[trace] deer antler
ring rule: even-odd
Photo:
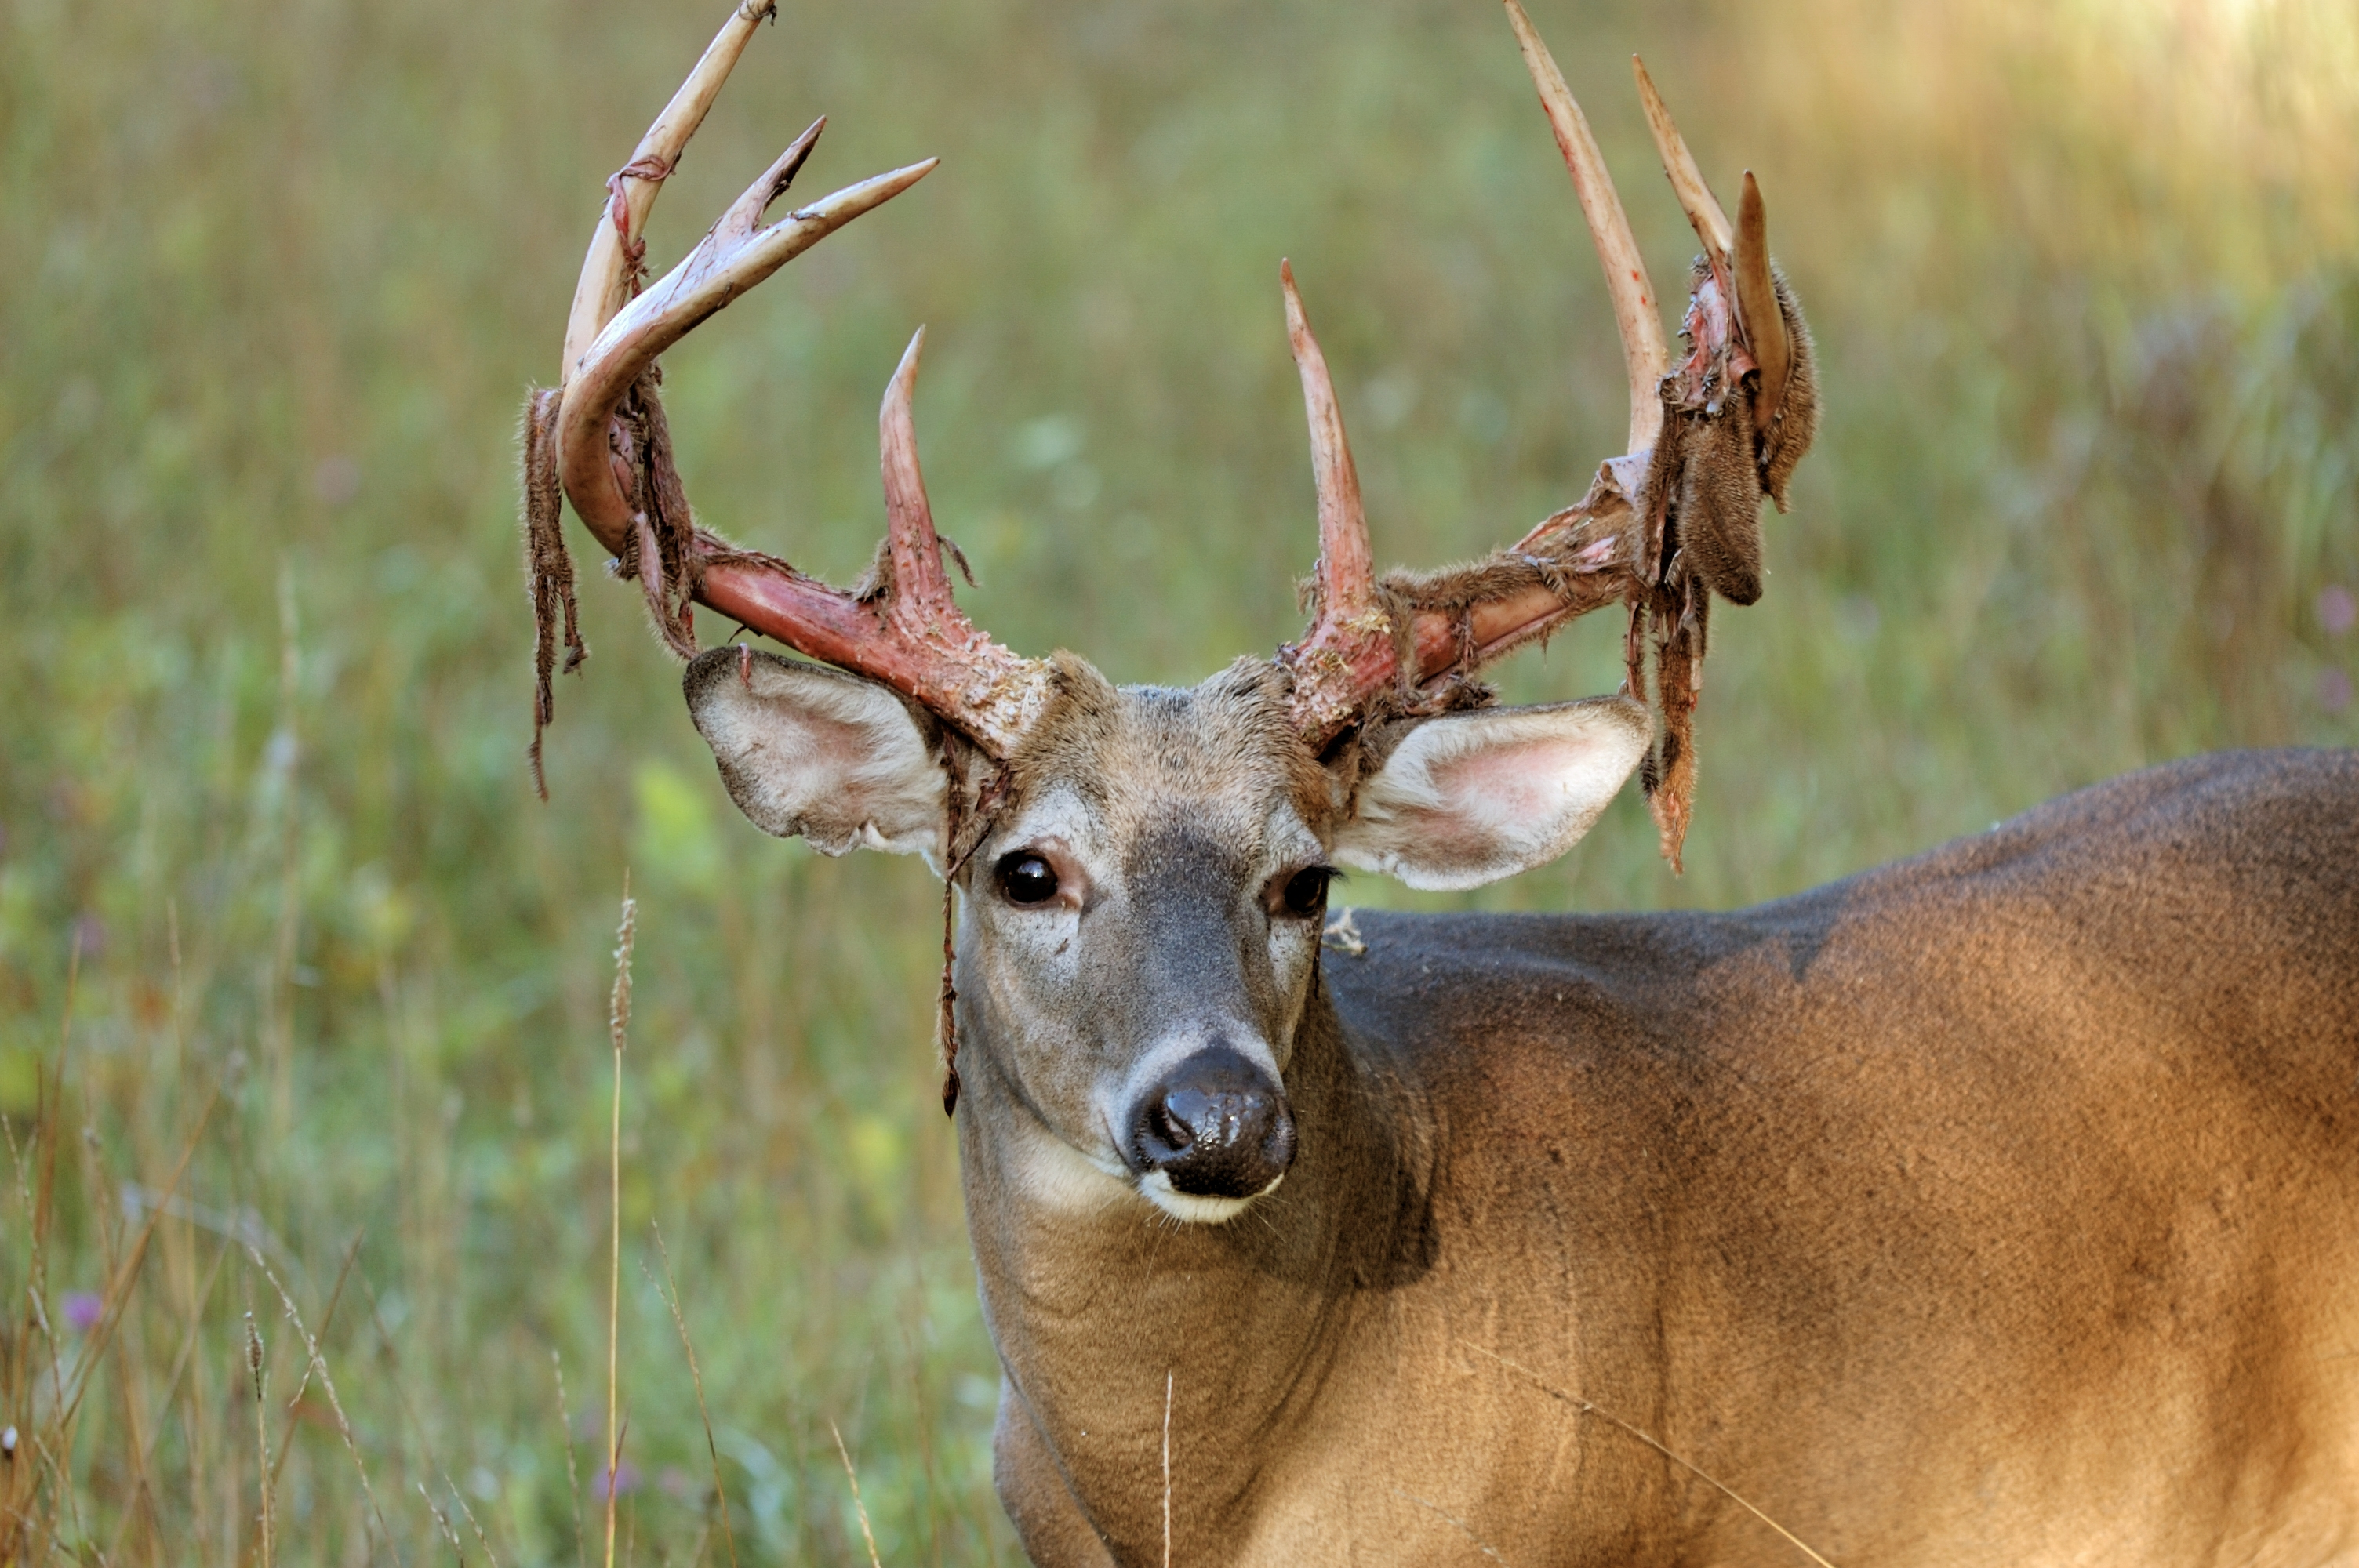
[[[657,393],[657,358],[694,328],[830,233],[914,185],[937,165],[931,158],[849,186],[763,227],[763,216],[794,179],[826,124],[815,122],[740,196],[690,254],[644,292],[635,292],[645,222],[657,195],[770,3],[739,5],[610,187],[609,197],[585,261],[568,328],[561,388],[538,395],[527,415],[527,506],[534,511],[534,593],[543,615],[540,722],[547,721],[551,603],[570,594],[570,568],[551,561],[539,510],[553,503],[550,467],[579,516],[627,575],[639,577],[661,636],[683,657],[695,654],[690,600],[813,657],[886,684],[933,712],[994,757],[1004,756],[1047,697],[1047,665],[1016,656],[975,628],[953,601],[919,467],[910,406],[924,332],[913,339],[885,395],[879,438],[889,522],[886,544],[858,589],[837,590],[774,557],[736,548],[692,521],[670,457],[669,435]]]
[[[1576,190],[1613,299],[1630,387],[1629,449],[1603,462],[1586,495],[1482,562],[1441,573],[1374,575],[1359,491],[1327,366],[1305,318],[1289,267],[1282,270],[1288,329],[1310,416],[1321,536],[1312,627],[1278,656],[1294,676],[1293,716],[1308,742],[1321,751],[1372,717],[1433,712],[1488,697],[1472,679],[1481,667],[1578,616],[1618,601],[1629,606],[1627,690],[1645,693],[1651,644],[1658,739],[1643,775],[1668,858],[1678,867],[1693,784],[1692,712],[1699,691],[1711,592],[1747,604],[1760,594],[1757,508],[1763,492],[1778,499],[1815,431],[1816,398],[1809,338],[1792,297],[1768,263],[1763,203],[1749,171],[1732,257],[1732,232],[1642,68],[1634,60],[1642,99],[1670,181],[1706,249],[1694,268],[1682,359],[1671,364],[1646,268],[1585,117],[1517,0],[1504,4]]]
[[[1312,626],[1277,657],[1293,676],[1292,717],[1319,752],[1375,718],[1431,713],[1487,699],[1475,672],[1572,618],[1619,600],[1630,609],[1627,689],[1648,690],[1649,648],[1659,737],[1644,775],[1668,855],[1677,866],[1694,778],[1691,726],[1712,593],[1747,604],[1759,596],[1758,498],[1778,500],[1816,428],[1816,389],[1808,330],[1767,255],[1764,207],[1750,172],[1733,232],[1640,65],[1637,83],[1670,180],[1705,247],[1692,272],[1683,357],[1672,363],[1646,268],[1586,119],[1516,0],[1504,2],[1584,212],[1614,307],[1631,394],[1628,450],[1602,463],[1587,494],[1482,562],[1437,574],[1375,573],[1362,499],[1331,376],[1287,265],[1280,269],[1288,331],[1306,397],[1321,535]],[[973,625],[953,600],[917,457],[910,406],[924,332],[914,337],[886,391],[879,425],[889,532],[868,575],[854,590],[834,589],[773,557],[736,548],[693,522],[672,460],[655,363],[664,350],[804,250],[926,176],[931,158],[849,187],[762,226],[815,146],[823,120],[797,138],[677,267],[638,293],[644,226],[659,190],[770,3],[743,0],[610,187],[574,297],[560,387],[536,394],[527,412],[526,454],[530,585],[539,625],[534,765],[550,700],[561,610],[568,670],[582,657],[557,511],[560,490],[625,575],[638,577],[660,635],[683,657],[696,652],[690,605],[698,602],[812,657],[886,684],[935,714],[993,758],[1005,759],[1048,700],[1049,665],[1012,654]]]

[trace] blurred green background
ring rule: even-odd
[[[726,1561],[695,1396],[651,1244],[661,1224],[703,1372],[739,1562],[866,1562],[835,1422],[887,1563],[1017,1561],[987,1478],[995,1369],[978,1316],[929,1040],[936,892],[912,860],[828,861],[761,838],[730,808],[631,592],[586,574],[587,670],[560,685],[544,807],[525,775],[530,638],[516,530],[514,423],[526,387],[548,378],[601,188],[721,20],[726,0],[0,3],[0,1107],[16,1151],[0,1238],[6,1417],[27,1434],[0,1474],[27,1556],[126,1563],[258,1562],[255,1407],[244,1314],[264,1335],[281,1561],[574,1563],[604,1414],[609,955],[626,866],[641,904],[624,1136],[622,1551],[636,1562]],[[1676,286],[1692,243],[1652,160],[1625,62],[1642,50],[1716,185],[1758,171],[1777,252],[1817,329],[1829,416],[1789,516],[1767,519],[1768,594],[1716,624],[1689,874],[1674,881],[1633,798],[1566,861],[1464,901],[1503,907],[1732,906],[1909,853],[2116,771],[2213,746],[2358,741],[2359,21],[2342,0],[1535,1],[1533,13],[1593,118],[1658,277]],[[1429,565],[1501,543],[1581,492],[1625,423],[1612,321],[1562,170],[1493,0],[784,0],[658,208],[651,259],[665,266],[814,113],[834,115],[810,189],[939,152],[936,176],[813,252],[671,355],[666,389],[689,489],[710,524],[846,580],[881,528],[873,411],[907,333],[932,326],[919,418],[938,515],[976,564],[975,615],[1019,650],[1075,647],[1122,681],[1186,682],[1289,635],[1314,546],[1305,438],[1275,278],[1291,254],[1343,388],[1381,557]],[[1619,627],[1590,623],[1506,671],[1512,698],[1611,689]],[[316,1379],[264,1265],[318,1331],[368,1489]],[[215,1086],[224,1093],[172,1198],[158,1198]],[[1444,904],[1356,881],[1345,902]],[[90,1373],[70,1433],[55,1395]]]

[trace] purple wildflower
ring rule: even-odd
[[[72,939],[82,959],[92,961],[103,959],[108,948],[108,929],[103,920],[94,913],[85,913],[77,918],[72,926]]]
[[[636,1465],[626,1459],[618,1464],[613,1474],[613,1491],[617,1498],[636,1492],[641,1483],[640,1473]],[[594,1500],[603,1504],[607,1498],[607,1476],[603,1468],[592,1476],[592,1494]]]
[[[2331,636],[2342,636],[2359,625],[2359,598],[2347,587],[2334,583],[2320,589],[2315,599],[2315,611],[2322,629]]]
[[[103,1302],[98,1294],[86,1292],[70,1292],[64,1297],[61,1303],[61,1313],[66,1324],[77,1334],[87,1334],[97,1325],[103,1313]]]

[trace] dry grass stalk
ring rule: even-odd
[[[40,1465],[20,1468],[11,1463],[3,1548],[41,1555],[27,1538],[43,1539],[55,1549],[61,1514],[76,1541],[89,1541],[69,1465],[81,1404],[97,1367],[112,1357],[124,1395],[136,1502],[116,1530],[117,1546],[132,1519],[144,1516],[156,1528],[155,1504],[145,1465],[151,1437],[143,1433],[131,1377],[115,1334],[151,1245],[159,1216],[149,1211],[125,1255],[118,1234],[101,1222],[99,1231],[108,1275],[94,1320],[85,1329],[71,1383],[64,1378],[57,1335],[47,1310],[49,1244],[54,1208],[57,1150],[63,1114],[63,1076],[79,987],[80,940],[70,950],[67,995],[56,1066],[37,1081],[37,1111],[41,1120],[39,1198],[34,1201],[26,1183],[24,1152],[11,1135],[19,1199],[28,1206],[30,1242],[27,1326],[16,1340],[10,1373],[13,1386],[32,1393],[22,1357],[36,1331],[47,1350],[51,1397],[48,1417],[40,1420],[28,1397],[11,1425],[17,1451],[29,1446]],[[216,1088],[187,1141],[165,1190],[177,1192],[218,1103]],[[95,1136],[85,1130],[82,1152],[87,1184],[92,1191],[103,1190],[103,1177],[94,1168]],[[36,1518],[42,1473],[49,1487],[47,1521]]]
[[[307,1362],[296,1390],[287,1402],[290,1419],[287,1434],[268,1469],[268,1484],[274,1490],[292,1448],[297,1428],[295,1418],[298,1407],[309,1386],[312,1368]],[[343,1292],[365,1233],[355,1234],[346,1252],[321,1322],[320,1335],[323,1339],[331,1334]]]
[[[70,1395],[63,1398],[52,1423],[61,1439],[60,1450],[69,1447],[71,1430],[92,1370],[114,1336],[162,1215],[161,1204],[149,1208],[127,1255],[115,1262],[102,1297],[97,1319],[86,1335],[84,1347]],[[168,1199],[176,1193],[219,1102],[220,1093],[217,1086],[210,1096],[161,1195]],[[49,1333],[45,1313],[42,1331]]]
[[[553,1346],[550,1350],[560,1422],[560,1435],[566,1464],[571,1504],[577,1568],[586,1568],[581,1487],[574,1454],[572,1427],[566,1394],[560,1352]]]
[[[168,1411],[191,1361],[202,1327],[201,1315],[193,1304],[184,1314],[185,1320],[180,1346],[158,1392],[161,1408]],[[199,1302],[208,1299],[234,1244],[224,1239],[214,1254],[214,1260],[193,1300]],[[136,1460],[143,1472],[152,1460],[155,1445],[161,1430],[160,1422],[147,1432]],[[131,1520],[128,1517],[121,1523],[106,1554],[107,1562],[119,1561]],[[150,1517],[159,1534],[161,1527]],[[289,1441],[293,1431],[290,1422]]]
[[[47,1249],[53,1150],[59,1117],[51,1098],[57,1084],[46,1063],[38,1065],[33,1121],[40,1132],[32,1154],[38,1156],[43,1173],[38,1204],[27,1174],[28,1157],[6,1118],[0,1118],[0,1131],[5,1132],[13,1161],[19,1204],[27,1220],[27,1296],[29,1310],[22,1331],[7,1336],[6,1387],[17,1393],[0,1449],[5,1463],[5,1514],[0,1518],[0,1557],[25,1552],[38,1527],[33,1511],[39,1498],[39,1466],[19,1463],[29,1453],[48,1461],[35,1418],[38,1374],[29,1362],[37,1326],[49,1347],[53,1389],[61,1394],[62,1379],[47,1330],[42,1300],[47,1280]],[[68,1002],[70,1019],[75,966],[70,957]]]
[[[1584,1414],[1600,1418],[1658,1452],[1665,1458],[1705,1482],[1753,1515],[1821,1568],[1833,1568],[1824,1557],[1736,1491],[1668,1447],[1653,1435],[1592,1402],[1553,1387],[1531,1370],[1473,1342],[1462,1338],[1460,1343],[1526,1379],[1537,1390]]]
[[[610,1040],[613,1060],[613,1090],[610,1131],[611,1244],[609,1292],[604,1510],[604,1568],[614,1568],[616,1484],[620,1460],[618,1347],[621,1207],[620,1192],[620,1122],[623,1101],[623,1062],[631,1002],[631,962],[636,933],[636,904],[629,892],[629,874],[626,869],[614,957],[615,974],[610,999]]]
[[[133,1497],[132,1505],[124,1509],[117,1523],[116,1536],[119,1542],[136,1521],[146,1521],[151,1557],[162,1540],[163,1529],[146,1462],[151,1447],[145,1434],[150,1426],[141,1409],[142,1382],[134,1374],[134,1358],[122,1336],[118,1334],[110,1348],[122,1403]]]
[[[463,1547],[452,1528],[448,1518],[435,1503],[423,1482],[417,1482],[416,1487],[441,1534],[452,1548],[460,1568],[464,1568],[464,1557]]]
[[[346,1451],[353,1463],[375,1529],[368,1543],[368,1561],[374,1561],[375,1539],[383,1538],[399,1563],[399,1555],[375,1494],[365,1463],[360,1454],[353,1430],[331,1377],[317,1340],[308,1330],[291,1296],[257,1250],[248,1247],[249,1260],[274,1289],[291,1325],[304,1342],[310,1369],[317,1374]]]
[[[881,1568],[881,1562],[872,1531],[870,1519],[860,1491],[856,1472],[836,1423],[831,1417],[829,1426],[848,1479],[856,1514],[872,1568]]]
[[[1393,1487],[1386,1487],[1393,1495],[1428,1509],[1455,1528],[1483,1554],[1505,1565],[1505,1558],[1472,1529],[1465,1521],[1448,1512],[1433,1502]]]
[[[445,1471],[442,1475],[444,1484],[483,1549],[489,1568],[499,1568],[498,1560],[486,1534],[462,1492]]]
[[[58,1140],[62,1120],[62,1076],[78,994],[81,942],[70,943],[65,996],[56,1062],[38,1069],[35,1114],[39,1130],[36,1149],[40,1179],[29,1203],[27,1314],[23,1331],[15,1336],[11,1385],[23,1391],[23,1403],[11,1428],[15,1461],[29,1449],[38,1465],[10,1464],[9,1539],[0,1544],[36,1556],[28,1542],[55,1535],[60,1497],[71,1500],[65,1474],[38,1417],[38,1371],[27,1365],[37,1333],[48,1362],[53,1412],[65,1407],[62,1367],[47,1313],[49,1240],[53,1221]],[[47,1523],[37,1516],[42,1500],[39,1476],[45,1473],[49,1476]]]
[[[245,1314],[248,1368],[254,1381],[259,1512],[259,1546],[261,1568],[273,1568],[275,1554],[272,1485],[267,1425],[267,1372],[264,1344],[251,1310]]]
[[[672,1314],[689,1364],[707,1444],[715,1494],[718,1501],[722,1528],[733,1568],[738,1568],[728,1503],[699,1365],[686,1325],[679,1291],[659,1227],[651,1221],[651,1227],[665,1275],[667,1303]]]

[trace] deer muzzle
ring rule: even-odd
[[[1180,1218],[1227,1218],[1236,1210],[1233,1206],[1266,1192],[1278,1183],[1293,1161],[1298,1140],[1283,1089],[1263,1068],[1226,1044],[1214,1044],[1186,1056],[1136,1098],[1128,1119],[1124,1154],[1150,1196]]]

